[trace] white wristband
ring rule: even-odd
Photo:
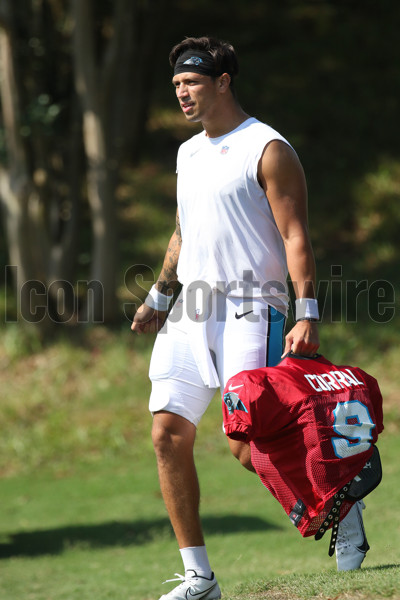
[[[296,316],[296,321],[308,319],[313,320],[319,320],[318,301],[312,298],[300,298],[295,300]]]
[[[156,289],[156,285],[153,285],[150,290],[148,295],[144,301],[145,304],[151,308],[158,311],[167,311],[169,307],[171,301],[174,295],[167,295],[160,292]]]

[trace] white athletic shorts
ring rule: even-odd
[[[163,410],[182,416],[197,426],[201,418],[218,388],[223,392],[226,383],[230,377],[243,370],[276,365],[282,356],[285,316],[262,300],[230,297],[216,291],[205,297],[195,291],[183,289],[172,309],[167,320],[157,336],[152,355],[149,374],[152,384],[149,409],[153,413]]]

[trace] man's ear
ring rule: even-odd
[[[231,78],[229,74],[228,73],[224,73],[219,77],[218,88],[221,93],[225,93],[229,88],[231,82]]]

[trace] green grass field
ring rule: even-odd
[[[154,600],[175,584],[161,584],[182,569],[179,553],[160,497],[154,459],[149,437],[151,422],[147,409],[148,383],[146,374],[152,340],[130,335],[128,322],[122,331],[93,330],[78,338],[60,342],[29,355],[15,345],[14,333],[7,331],[0,357],[1,408],[0,480],[0,600]],[[398,352],[394,346],[378,357],[369,352],[364,338],[350,350],[365,364],[358,363],[379,378],[385,398],[386,428],[379,442],[384,468],[384,480],[368,499],[364,518],[371,549],[360,572],[337,574],[334,558],[328,558],[328,540],[303,539],[255,476],[245,471],[230,455],[222,432],[219,401],[216,397],[198,431],[197,460],[202,491],[202,513],[209,554],[226,600],[297,599],[362,599],[385,598],[400,599],[400,522],[395,513],[400,500],[399,430],[400,412],[396,401]],[[335,328],[335,336],[327,329],[322,331],[322,350],[329,342],[332,360],[343,353],[343,342],[353,333]]]

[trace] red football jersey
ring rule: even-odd
[[[331,497],[359,473],[371,455],[379,433],[383,430],[382,399],[377,381],[359,368],[348,366],[336,366],[321,356],[311,359],[289,354],[277,366],[244,371],[231,378],[225,388],[223,399],[224,430],[229,437],[250,443],[252,463],[262,482],[278,500],[304,537],[315,534],[332,505]],[[345,517],[352,504],[346,501],[341,508],[341,518]]]

